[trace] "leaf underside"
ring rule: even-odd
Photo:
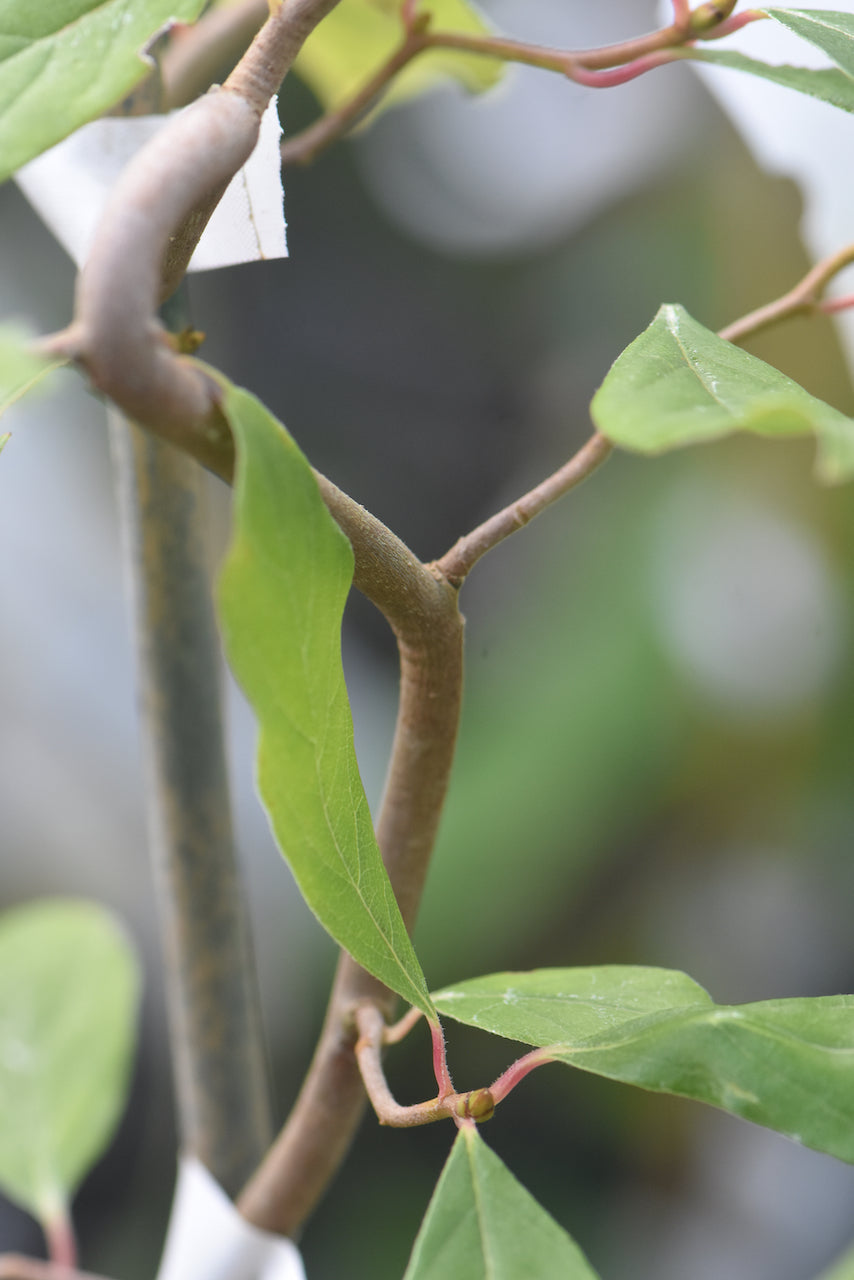
[[[455,985],[433,995],[438,1012],[459,1021],[546,1050],[548,1058],[618,1081],[701,1101],[778,1131],[807,1146],[854,1163],[854,996],[776,1000],[736,1006],[719,1006],[687,976],[676,971],[626,966],[600,967],[496,974]]]
[[[151,72],[152,66],[141,54],[152,38],[170,19],[193,22],[203,8],[204,0],[32,0],[0,0],[0,181],[86,123],[108,112]]]
[[[562,1280],[598,1280],[574,1241],[534,1199],[487,1146],[474,1128],[463,1128],[459,1133],[430,1202],[403,1280],[531,1280],[535,1277],[558,1277]]]
[[[827,483],[839,483],[854,476],[854,421],[809,393],[776,369],[721,338],[694,320],[680,305],[664,304],[649,327],[620,354],[591,402],[591,415],[597,428],[617,446],[653,455],[671,448],[715,440],[741,429],[776,438],[814,433],[818,444],[816,475]]]
[[[0,1189],[45,1224],[69,1202],[79,1183],[110,1141],[124,1105],[132,1060],[139,983],[138,968],[128,942],[110,914],[94,904],[70,900],[46,900],[7,912],[0,920]]]
[[[325,507],[308,463],[286,431],[252,395],[225,383],[224,410],[232,428],[237,449],[233,538],[219,585],[219,604],[226,650],[231,666],[259,721],[257,785],[276,840],[289,863],[307,903],[332,937],[372,974],[430,1016],[436,1015],[379,853],[355,755],[352,723],[341,661],[341,619],[353,572],[352,547]]]

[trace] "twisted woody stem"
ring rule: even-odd
[[[210,93],[166,127],[127,170],[107,207],[92,256],[80,279],[74,323],[47,345],[55,353],[75,358],[97,387],[145,429],[173,443],[229,482],[234,464],[233,440],[220,408],[220,391],[200,366],[171,350],[155,317],[156,304],[173,290],[223,189],[254,148],[262,112],[310,31],[335,6],[336,0],[288,0],[274,10],[225,86]],[[462,625],[455,588],[484,553],[591,472],[608,453],[608,443],[596,436],[554,477],[464,538],[433,567],[424,565],[377,520],[322,476],[317,477],[324,500],[355,548],[355,584],[382,610],[396,634],[401,656],[401,698],[387,786],[378,825],[378,841],[407,924],[412,927],[447,785],[458,722],[462,669]],[[285,1129],[238,1200],[242,1213],[258,1226],[291,1234],[304,1222],[340,1164],[365,1103],[357,1057],[374,1051],[378,1015],[390,1016],[394,1000],[378,982],[342,956],[324,1029],[303,1089]]]
[[[93,253],[79,281],[75,318],[69,330],[52,341],[53,351],[76,358],[94,384],[138,424],[182,449],[228,481],[234,466],[233,441],[219,405],[220,392],[202,368],[172,350],[154,316],[158,301],[173,290],[213,205],[255,145],[261,114],[309,32],[336,0],[290,0],[275,10],[222,89],[210,93],[169,124],[126,170],[105,212]],[[455,590],[440,574],[424,566],[382,524],[321,476],[320,491],[355,548],[355,583],[384,612],[397,637],[401,659],[401,696],[388,782],[378,825],[378,839],[405,921],[413,924],[447,784],[458,724],[462,669],[462,623]],[[356,1032],[349,1014],[355,1004],[369,998],[389,1013],[394,1002],[386,990],[345,956],[341,961],[326,1023],[307,1081],[284,1132],[238,1202],[244,1215],[258,1226],[291,1234],[300,1226],[337,1169],[361,1114],[365,1098],[353,1049]]]

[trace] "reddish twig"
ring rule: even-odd
[[[718,335],[730,342],[737,343],[752,335],[794,315],[839,309],[833,305],[834,300],[822,303],[822,294],[832,279],[845,268],[854,262],[854,244],[850,244],[816,263],[793,288],[777,299],[751,312],[721,329]]]
[[[282,164],[310,164],[320,153],[354,127],[375,104],[391,82],[414,58],[433,49],[448,49],[554,71],[590,88],[607,88],[622,84],[673,60],[686,42],[716,38],[764,15],[758,10],[734,20],[726,17],[732,5],[704,5],[692,12],[686,1],[676,4],[673,24],[638,38],[584,51],[562,51],[509,38],[431,29],[428,12],[417,18],[413,3],[402,8],[404,36],[399,46],[352,97],[324,115],[300,133],[282,143]]]

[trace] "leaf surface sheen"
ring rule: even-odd
[[[127,940],[110,915],[96,904],[71,900],[45,900],[9,911],[0,920],[0,1187],[11,1198],[46,1224],[67,1205],[83,1177],[110,1141],[123,1109],[130,1075],[139,984],[138,967]]]
[[[150,40],[171,18],[188,23],[197,19],[205,0],[23,0],[0,0],[0,181],[86,123],[101,116],[123,99],[152,69],[141,53]]]
[[[434,1002],[442,1015],[548,1051],[549,1058],[614,1080],[701,1101],[780,1132],[805,1145],[854,1163],[854,996],[785,999],[734,1006],[717,1006],[703,989],[676,971],[605,965],[599,969],[570,969],[497,974],[459,984],[434,994]]]
[[[815,433],[818,445],[816,473],[823,482],[838,483],[854,477],[854,422],[763,361],[723,339],[700,324],[679,305],[664,304],[646,330],[623,351],[609,371],[591,403],[591,415],[597,428],[617,446],[653,455],[672,448],[715,440],[742,429],[774,438]]]
[[[523,1187],[484,1142],[475,1128],[461,1128],[432,1197],[403,1280],[531,1280],[535,1277],[558,1277],[562,1280],[598,1280],[596,1275],[573,1240]]]
[[[295,70],[314,93],[325,110],[333,110],[352,97],[398,48],[403,38],[399,0],[343,0],[310,36],[295,63]],[[482,92],[494,86],[504,73],[504,63],[494,58],[452,49],[434,49],[418,54],[396,77],[373,113],[425,92],[443,81],[455,80],[471,92]],[[493,34],[492,29],[468,0],[425,0],[420,9],[432,15],[431,27],[471,35]]]
[[[289,435],[255,397],[224,382],[226,392],[224,406],[237,445],[233,539],[220,580],[219,603],[227,656],[259,720],[257,783],[277,843],[289,863],[305,899],[326,930],[366,969],[432,1018],[436,1014],[379,853],[354,751],[352,722],[341,660],[341,618],[354,571],[351,545],[326,509],[307,461]]]

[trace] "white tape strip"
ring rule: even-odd
[[[259,1230],[246,1222],[216,1182],[197,1159],[184,1157],[180,1160],[178,1178],[164,1252],[156,1280],[305,1280],[305,1273],[299,1252],[291,1241]]]
[[[106,198],[124,166],[166,122],[168,116],[146,116],[129,118],[107,117],[90,123],[17,172],[16,181],[50,230],[80,268],[86,259]],[[190,264],[190,271],[210,270],[257,260],[287,256],[279,144],[281,134],[275,97],[263,116],[258,144],[246,165],[233,180],[205,230]]]

